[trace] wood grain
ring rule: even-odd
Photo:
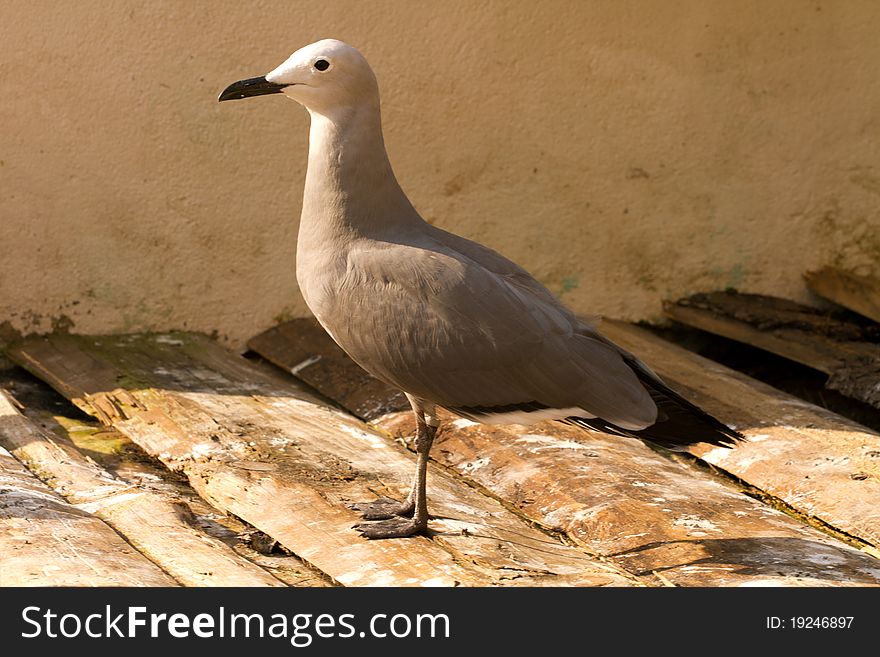
[[[804,277],[808,286],[813,292],[880,323],[880,280],[874,277],[859,275],[832,267],[826,267],[814,272],[807,272]]]
[[[80,509],[91,513],[109,524],[133,546],[182,584],[188,586],[284,586],[283,582],[236,553],[226,544],[195,527],[189,507],[179,499],[118,479],[78,451],[73,444],[43,431],[17,411],[7,393],[0,389],[0,443],[55,490]]]
[[[762,296],[719,292],[699,295],[673,303],[664,303],[664,312],[667,317],[687,325],[760,348],[821,371],[829,375],[826,387],[837,390],[843,394],[880,408],[880,344],[868,340],[880,336],[880,327],[873,331],[823,312],[786,301]]]
[[[233,515],[224,512],[212,506],[191,487],[186,479],[172,472],[158,460],[148,454],[126,436],[113,428],[102,425],[96,420],[57,403],[44,404],[42,399],[20,385],[14,387],[16,395],[21,394],[23,406],[22,413],[37,426],[64,444],[71,444],[82,454],[118,479],[138,488],[155,493],[170,506],[180,511],[183,521],[229,546],[236,554],[261,567],[289,586],[304,587],[324,587],[333,585],[327,576],[282,548],[272,538]],[[35,382],[27,387],[42,386],[42,382]]]
[[[796,509],[875,546],[880,544],[880,435],[854,422],[778,390],[661,339],[645,330],[622,323],[605,322],[602,329],[609,337],[640,356],[677,390],[715,416],[746,434],[749,440],[731,450],[696,446],[691,453],[782,500]]]
[[[176,586],[175,580],[125,542],[116,532],[95,516],[68,503],[30,473],[5,449],[0,448],[0,553],[3,557],[0,572],[0,586]]]
[[[411,477],[415,461],[409,453],[347,413],[326,406],[306,390],[223,349],[202,336],[177,335],[98,338],[63,336],[29,339],[10,352],[14,358],[71,398],[76,404],[117,428],[169,467],[186,474],[192,486],[216,506],[246,520],[337,581],[347,585],[632,585],[638,579],[530,526],[494,500],[433,467],[429,476],[432,488],[433,536],[368,542],[350,527],[359,519],[346,505],[384,495],[401,496]]]
[[[580,544],[643,576],[658,573],[676,585],[730,585],[775,582],[786,585],[877,584],[880,564],[867,555],[832,539],[745,495],[727,482],[694,466],[672,461],[637,440],[610,436],[547,422],[532,427],[481,425],[447,416],[432,454],[434,458],[486,489],[531,519],[554,530],[563,531]],[[318,366],[335,369],[336,378],[313,377],[311,367],[297,373],[329,397],[336,398],[331,382],[355,365],[341,353],[331,365],[326,355]],[[316,345],[329,338],[313,320],[293,320],[279,337],[294,331],[304,334],[298,345]],[[400,438],[413,431],[411,412],[397,412],[376,419],[376,424]],[[255,343],[267,359],[283,362],[288,345],[274,349],[271,339]],[[310,357],[308,351],[298,350],[293,355],[299,362]]]

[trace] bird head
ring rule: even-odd
[[[219,96],[219,101],[242,99],[254,96],[281,93],[305,106],[310,111],[328,115],[335,110],[374,100],[378,103],[378,86],[372,70],[364,57],[356,48],[336,39],[324,39],[297,50],[286,61],[264,76],[241,80],[230,85]]]

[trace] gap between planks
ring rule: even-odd
[[[0,447],[0,552],[3,558],[0,573],[0,586],[177,586],[176,581],[127,543],[112,529],[100,519],[68,503],[35,477],[4,448]]]
[[[880,280],[871,276],[864,276],[832,267],[826,267],[814,272],[809,272],[804,275],[807,285],[813,292],[840,305],[856,312],[875,321],[880,323]]]
[[[679,585],[747,584],[766,580],[784,583],[876,583],[880,563],[746,496],[711,475],[660,456],[639,441],[591,433],[551,422],[529,427],[491,427],[460,419],[446,422],[432,455],[515,508],[532,520],[565,533],[594,552],[610,556],[636,573],[657,571]],[[313,320],[293,320],[252,339],[248,347],[288,371],[291,364],[312,360],[296,374],[323,393],[339,402],[353,404],[357,410],[398,436],[412,431],[411,412],[373,416],[370,409],[404,408],[388,397],[389,388],[377,381],[366,382],[356,391],[335,391],[334,382],[349,380],[347,372],[356,367]],[[667,344],[646,333],[620,325],[608,325],[609,333],[622,342],[642,338],[632,349],[653,365]],[[689,351],[673,355],[692,370],[704,367],[689,360]],[[756,443],[763,441],[762,434],[755,434]],[[669,367],[662,361],[661,374]],[[828,567],[837,561],[839,569]]]
[[[826,387],[880,409],[880,345],[868,340],[880,334],[880,328],[872,324],[866,327],[832,316],[828,313],[780,299],[769,297],[726,292],[696,295],[673,303],[664,303],[664,314],[671,319],[692,327],[763,349],[828,374]]]
[[[167,503],[180,510],[184,521],[229,546],[236,554],[266,570],[289,586],[302,587],[324,587],[334,585],[329,577],[286,551],[277,547],[277,541],[233,515],[222,512],[206,502],[189,484],[186,478],[173,473],[154,457],[147,454],[127,437],[110,427],[103,426],[92,417],[78,418],[67,417],[68,411],[51,412],[44,408],[26,403],[23,413],[38,426],[74,446],[117,478],[156,493]]]
[[[38,427],[16,409],[9,394],[0,389],[0,443],[29,468],[78,508],[99,518],[111,526],[140,552],[185,586],[285,586],[283,582],[259,566],[239,555],[226,544],[195,527],[189,507],[183,502],[119,479],[79,452],[71,442],[49,434]]]
[[[94,338],[63,336],[29,339],[11,351],[13,358],[71,398],[77,405],[102,418],[171,468],[185,473],[194,489],[214,505],[249,522],[340,583],[347,585],[629,585],[645,583],[617,566],[597,560],[582,549],[565,544],[529,525],[496,501],[459,482],[432,465],[433,511],[441,516],[432,522],[433,536],[384,541],[366,541],[351,528],[359,518],[346,504],[387,494],[400,495],[415,466],[411,455],[349,414],[327,407],[297,386],[225,350],[203,336],[176,334],[169,336],[122,336]]]
[[[618,322],[607,322],[606,333],[623,346],[645,356],[645,360],[675,387],[721,420],[744,432],[749,440],[731,450],[698,445],[689,450],[692,454],[781,500],[801,512],[876,547],[880,546],[880,436],[862,425],[776,389],[656,337],[645,330]]]

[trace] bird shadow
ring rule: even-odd
[[[792,537],[740,537],[711,539],[706,538],[648,542],[638,547],[606,555],[619,563],[625,564],[634,574],[642,576],[676,570],[689,570],[696,574],[700,571],[721,570],[740,576],[835,581],[866,585],[876,585],[880,576],[880,562],[875,567],[858,551],[814,540]]]
[[[220,350],[186,334],[171,334],[164,336],[107,337],[83,347],[83,338],[78,338],[78,347],[65,352],[70,354],[85,353],[78,362],[71,362],[67,369],[88,370],[95,376],[74,378],[76,383],[91,386],[83,391],[88,397],[108,396],[107,413],[114,413],[113,404],[118,402],[120,413],[139,413],[124,395],[116,399],[119,389],[132,391],[147,389],[168,393],[206,393],[214,396],[267,397],[330,401],[319,392],[318,381],[308,383],[263,364],[231,358]],[[724,570],[741,575],[773,578],[786,577],[840,582],[844,568],[848,575],[845,581],[862,584],[875,584],[880,578],[880,569],[870,567],[861,553],[818,541],[789,537],[737,537],[653,542],[609,556],[639,574],[662,573],[673,569]],[[261,418],[233,418],[225,418],[232,432],[244,437],[265,433]],[[112,418],[101,418],[109,424]]]

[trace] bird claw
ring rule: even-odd
[[[411,517],[414,510],[414,504],[409,500],[402,502],[390,498],[382,497],[373,502],[365,502],[352,504],[348,507],[361,513],[362,517],[366,520],[381,520],[392,519],[399,516],[404,516]]]
[[[399,538],[411,536],[420,533],[424,533],[427,529],[427,520],[421,521],[414,518],[405,518],[397,516],[389,519],[371,522],[361,523],[354,525],[353,529],[357,530],[364,537],[368,539],[376,539]]]

